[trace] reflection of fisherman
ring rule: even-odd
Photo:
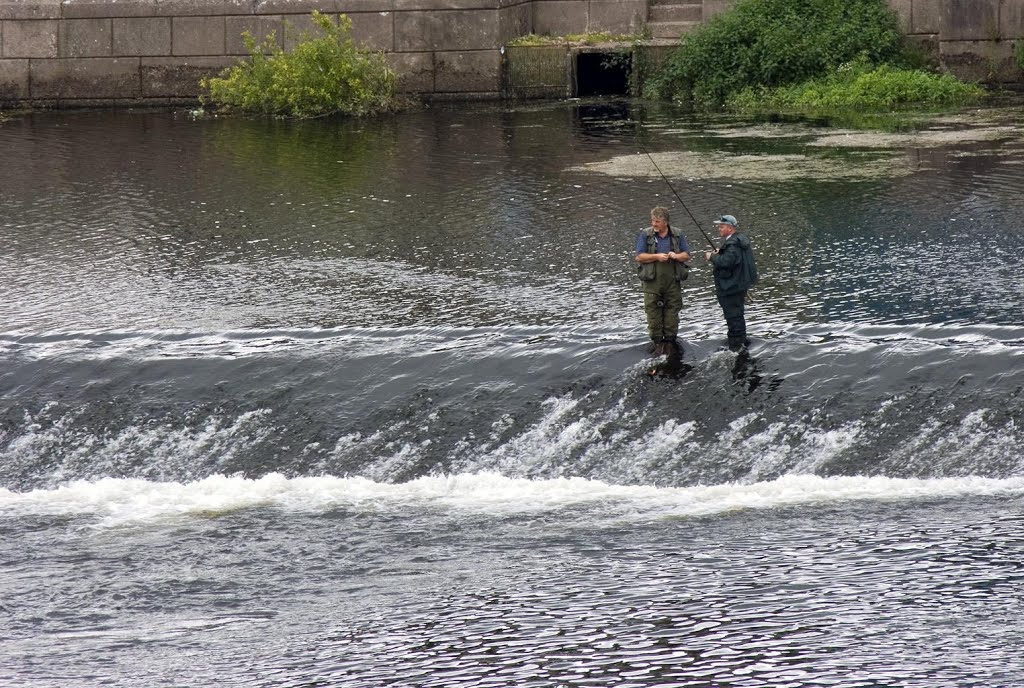
[[[731,215],[724,215],[715,222],[724,241],[719,249],[704,254],[705,259],[712,264],[717,297],[723,311],[727,325],[728,343],[730,351],[738,351],[748,345],[744,312],[744,303],[748,290],[757,283],[758,277],[755,260],[750,240],[746,235],[738,232],[736,218]]]
[[[689,267],[684,264],[690,258],[688,243],[683,235],[669,226],[669,211],[663,207],[654,207],[651,212],[651,226],[640,233],[637,240],[635,260],[638,264],[638,275],[642,283],[649,334],[653,343],[653,350],[658,353],[679,353],[676,342],[682,299],[680,282],[686,279]]]

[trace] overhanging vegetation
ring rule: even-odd
[[[729,11],[718,16],[693,33],[683,37],[679,48],[670,56],[661,72],[648,82],[645,92],[648,96],[672,100],[700,109],[754,110],[836,108],[885,108],[914,103],[961,103],[979,99],[985,92],[980,87],[926,72],[919,54],[907,47],[895,13],[884,0],[741,0]]]
[[[321,33],[317,36],[306,35],[292,51],[286,52],[277,44],[272,33],[261,45],[247,32],[244,37],[250,56],[248,60],[226,70],[218,77],[202,80],[202,86],[209,94],[203,97],[225,111],[299,118],[308,118],[333,114],[366,115],[394,109],[396,102],[396,76],[387,63],[383,55],[357,46],[351,38],[351,20],[342,13],[336,22],[314,10],[312,18]]]

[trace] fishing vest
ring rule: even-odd
[[[638,264],[638,277],[642,282],[654,281],[656,274],[656,262]],[[649,227],[644,230],[647,242],[646,253],[657,253],[657,238],[653,227]],[[672,261],[675,279],[680,282],[687,279],[690,267],[678,261]],[[669,234],[671,241],[672,252],[680,252],[680,234],[669,226]]]

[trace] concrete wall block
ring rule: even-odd
[[[72,100],[60,100],[52,101],[51,109],[89,109],[106,108],[123,109],[137,107],[141,105],[150,106],[160,106],[171,105],[170,100],[166,99],[122,98],[77,98]]]
[[[225,40],[226,24],[224,17],[172,17],[172,47],[171,54],[177,56],[196,56],[200,55],[215,56],[224,55],[226,44]]]
[[[533,32],[540,35],[560,36],[586,32],[589,16],[587,0],[537,0],[533,7]]]
[[[0,57],[11,58],[49,58],[58,56],[58,46],[59,20],[12,20],[3,22],[3,52]]]
[[[110,18],[78,19],[61,21],[59,29],[58,53],[60,57],[97,57],[112,56],[112,27]]]
[[[499,9],[499,0],[393,0],[395,11],[428,11],[451,10],[476,10]]]
[[[587,31],[606,31],[616,33],[632,33],[639,30],[646,20],[647,12],[647,0],[590,0],[589,19]]]
[[[254,13],[255,5],[255,0],[158,0],[156,13],[160,16],[171,16],[176,17],[193,16],[250,15]]]
[[[218,76],[224,69],[235,64],[237,59],[229,57],[197,57],[179,58],[142,58],[140,69],[143,96],[149,98],[169,97],[174,98],[197,98],[201,91],[200,82],[201,78]]]
[[[945,41],[940,42],[940,56],[942,68],[965,80],[989,82],[1013,82],[1019,77],[1019,71],[1016,67],[1012,43],[1008,41]]]
[[[30,60],[30,88],[32,98],[76,99],[81,98],[138,98],[140,94],[139,58],[74,58],[64,59]]]
[[[1002,38],[1014,40],[1024,38],[1024,0],[1003,0],[1000,11],[1000,33]]]
[[[62,12],[63,19],[80,18],[150,17],[159,15],[157,0],[66,0]]]
[[[912,33],[913,17],[913,8],[914,0],[888,0],[889,7],[895,11],[899,19],[899,24],[903,33],[907,34]]]
[[[171,54],[171,17],[153,17],[151,18],[121,18],[112,20],[113,32],[113,50],[115,55],[124,56],[166,56]]]
[[[699,22],[703,20],[703,4],[683,5],[668,5],[652,4],[648,9],[647,18],[651,23],[658,22],[670,23]],[[905,0],[907,3],[911,0]]]
[[[390,66],[398,75],[397,88],[402,93],[428,93],[434,91],[434,55],[430,52],[424,53],[388,53],[386,58]]]
[[[911,0],[912,7],[911,12],[911,24],[907,31],[911,34],[937,34],[941,31],[943,11],[947,0]],[[889,0],[890,4],[894,4],[898,0]]]
[[[0,20],[13,19],[55,19],[61,17],[61,0],[0,0]]]
[[[648,69],[655,70],[659,69],[668,59],[676,49],[676,45],[656,44],[651,45],[643,45],[635,48],[635,55],[634,64],[638,61],[645,63]]]
[[[455,51],[497,48],[500,44],[498,26],[498,11],[461,11],[427,12],[415,12],[397,12],[395,18],[395,50],[402,52],[414,52],[446,50]]]
[[[940,30],[942,41],[965,41],[992,40],[999,37],[999,0],[947,0],[943,5],[943,10]]]
[[[324,14],[335,14],[340,11],[338,0],[257,0],[253,10],[255,14],[301,14],[310,15],[315,9]]]
[[[395,0],[336,0],[337,4],[337,11],[342,13],[359,12],[389,12],[395,10]]]
[[[533,14],[531,5],[527,3],[522,3],[499,10],[499,23],[498,36],[500,44],[503,45],[519,37],[533,33]]]
[[[543,87],[549,91],[553,89],[563,95],[570,93],[569,50],[567,46],[514,46],[506,49],[505,75],[508,81],[507,85],[513,93],[519,93],[526,89]]]
[[[941,67],[940,52],[940,42],[936,34],[913,34],[908,37],[908,43],[916,48],[925,59],[928,68],[938,71]]]
[[[358,43],[373,50],[388,51],[393,51],[395,46],[394,33],[394,12],[361,12],[347,15],[352,23],[352,38]]]
[[[459,51],[435,53],[435,91],[444,92],[498,92],[500,88],[500,50],[489,50],[487,51]]]
[[[320,37],[323,33],[313,20],[311,14],[305,15],[291,15],[283,17],[284,29],[284,46],[285,50],[290,51],[299,43],[309,38]],[[337,22],[337,15],[330,15],[331,20]]]
[[[29,98],[29,59],[0,59],[0,104],[7,103],[12,104]]]
[[[248,31],[261,46],[267,37],[273,33],[275,44],[279,47],[284,47],[284,22],[282,16],[254,16],[250,17],[226,17],[226,34],[225,38],[227,55],[249,55],[242,34]]]

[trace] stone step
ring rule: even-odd
[[[648,2],[649,6],[670,5],[684,5],[703,6],[703,0],[649,0]]]
[[[648,22],[648,28],[650,29],[652,38],[659,39],[668,38],[673,39],[677,39],[684,34],[692,31],[701,25],[701,21],[680,21],[678,22]]]
[[[648,22],[684,22],[701,21],[703,16],[703,4],[652,4],[649,8]]]

